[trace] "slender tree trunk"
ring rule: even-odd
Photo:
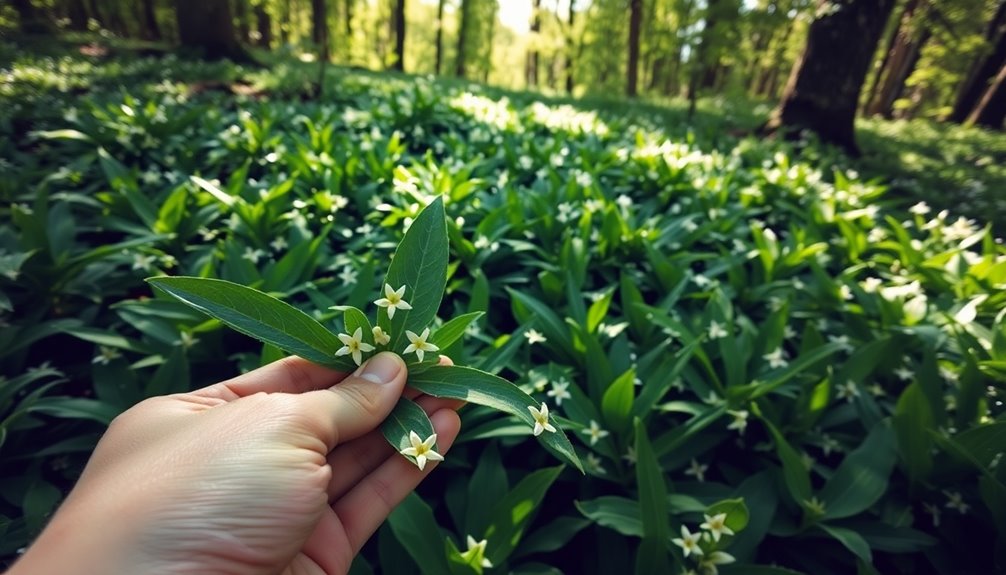
[[[312,40],[318,49],[319,60],[327,62],[330,58],[330,50],[328,32],[327,5],[325,0],[311,0],[312,36]]]
[[[201,50],[203,57],[209,60],[230,59],[237,61],[251,61],[250,57],[237,40],[229,0],[175,0],[177,23],[181,44],[186,47]]]
[[[494,40],[495,39],[496,25],[496,11],[494,10],[491,15],[489,21],[489,27],[487,37],[487,43],[484,63],[483,82],[488,84],[490,75],[493,67],[492,61]],[[494,1],[493,3],[494,7],[498,7]]]
[[[455,69],[455,75],[460,78],[464,78],[466,73],[466,27],[471,24],[471,17],[470,13],[471,7],[471,0],[461,0],[460,9],[460,16],[458,32],[456,56]]]
[[[67,10],[67,16],[70,21],[70,29],[76,31],[85,31],[87,28],[88,13],[84,0],[72,0],[68,3]]]
[[[576,48],[574,38],[575,10],[574,11],[575,0],[570,0],[569,5],[568,21],[569,31],[566,48],[567,52],[565,66],[565,87],[567,95],[573,95],[575,87],[574,67],[575,63],[575,52]]]
[[[1006,64],[999,71],[992,84],[986,91],[965,122],[966,125],[976,125],[996,130],[1001,130],[1006,116]]]
[[[256,27],[259,35],[258,44],[263,47],[269,48],[272,41],[272,23],[271,18],[267,10],[264,1],[254,7],[254,13],[256,20]]]
[[[637,96],[638,66],[640,43],[640,36],[641,20],[643,9],[643,0],[630,0],[630,17],[629,28],[627,74],[626,95],[631,98]]]
[[[404,71],[404,63],[406,31],[406,0],[396,0],[392,17],[395,34],[395,61],[391,68],[398,71]]]
[[[444,19],[443,19],[445,0],[439,0],[436,24],[436,44],[435,67],[436,76],[441,74],[443,59],[443,37]]]
[[[880,72],[880,81],[875,86],[872,96],[864,112],[868,115],[880,115],[890,120],[893,105],[904,84],[911,72],[922,44],[928,39],[928,31],[917,32],[918,25],[914,21],[918,19],[915,13],[918,6],[918,0],[911,0],[903,13],[898,28],[895,32],[892,44],[884,60],[884,68]]]
[[[541,0],[533,0],[530,28],[531,36],[530,38],[531,46],[526,57],[525,72],[525,79],[527,87],[534,87],[538,85],[539,81],[539,56],[538,47],[539,41],[538,36],[541,26],[540,12],[541,8]]]
[[[1002,2],[986,30],[985,39],[990,49],[972,63],[971,69],[959,88],[949,120],[954,122],[961,123],[967,119],[980,99],[986,91],[990,82],[1006,61],[1006,2]]]
[[[850,0],[841,5],[839,10],[820,10],[821,15],[811,24],[805,49],[792,71],[781,101],[762,130],[766,134],[789,130],[808,129],[816,133],[824,141],[841,147],[855,156],[859,151],[855,141],[854,123],[860,92],[881,35],[895,5],[895,0]],[[826,8],[828,0],[819,0],[819,8]]]

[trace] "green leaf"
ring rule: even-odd
[[[811,486],[809,474],[800,456],[769,419],[762,417],[763,421],[773,437],[776,444],[776,451],[782,463],[785,482],[789,493],[795,503],[802,506],[811,496]],[[756,415],[762,415],[757,410]]]
[[[614,293],[614,287],[605,290],[601,297],[595,300],[591,305],[587,313],[587,332],[594,332],[607,315]]]
[[[898,400],[893,417],[893,426],[897,438],[899,455],[910,478],[916,481],[924,480],[930,473],[933,464],[931,451],[932,443],[928,431],[934,428],[933,415],[926,396],[918,382],[914,382],[905,388]]]
[[[183,277],[156,277],[145,280],[156,287],[244,334],[319,364],[343,371],[353,371],[356,367],[350,357],[335,357],[335,352],[342,347],[340,340],[322,325],[301,310],[257,290],[227,281],[207,278]]]
[[[432,423],[424,410],[416,403],[404,397],[400,397],[395,407],[381,425],[382,433],[390,445],[399,452],[412,446],[410,439],[410,432],[415,432],[423,442],[435,433]],[[433,450],[440,454],[438,446],[435,442]],[[402,455],[415,463],[415,457]]]
[[[144,394],[148,397],[178,393],[184,393],[190,391],[190,369],[184,346],[176,346],[167,359],[157,370],[148,384]]]
[[[515,556],[519,557],[536,553],[549,553],[560,549],[567,545],[575,535],[590,525],[592,523],[584,518],[562,516],[536,530],[523,539],[522,543],[518,548]]]
[[[896,449],[894,431],[886,424],[879,424],[873,428],[861,445],[846,457],[819,494],[821,500],[825,505],[825,519],[834,519],[848,517],[859,513],[869,508],[884,495],[896,457]]]
[[[978,426],[955,435],[953,439],[955,443],[981,465],[987,468],[999,453],[1006,452],[1006,422],[1000,421],[994,423]]]
[[[539,408],[540,404],[513,384],[497,376],[472,368],[456,366],[440,366],[436,365],[409,375],[409,385],[419,391],[437,397],[448,397],[490,407],[511,414],[527,424],[529,433],[534,428],[534,419],[528,407]],[[556,427],[556,433],[544,432],[536,438],[583,473],[583,467],[571,444],[561,428]]]
[[[483,452],[478,464],[471,476],[467,491],[468,499],[465,516],[464,526],[467,533],[474,535],[484,534],[492,519],[493,504],[503,498],[509,490],[506,470],[501,460],[497,442],[489,442]]]
[[[749,521],[749,512],[743,499],[737,498],[716,502],[705,511],[705,515],[714,516],[725,512],[726,516],[725,525],[737,534],[741,532],[747,525]]]
[[[29,408],[29,412],[40,413],[66,419],[81,419],[92,420],[107,425],[121,413],[120,409],[97,400],[72,397],[47,397],[41,399]]]
[[[443,350],[447,348],[464,335],[466,328],[474,321],[478,320],[485,313],[481,312],[473,312],[458,316],[445,323],[432,334],[429,341]]]
[[[577,509],[586,517],[599,525],[612,529],[623,535],[634,537],[643,537],[643,527],[639,502],[627,498],[616,496],[602,496],[592,500],[575,502]]]
[[[601,403],[601,411],[604,419],[610,428],[621,434],[627,429],[632,408],[635,384],[635,370],[630,368],[613,382],[604,393]]]
[[[565,467],[559,466],[538,470],[527,475],[502,499],[497,502],[491,514],[492,518],[485,532],[485,537],[488,541],[486,555],[494,565],[502,564],[521,540],[524,531],[530,522],[549,488]]]
[[[858,557],[867,563],[872,563],[872,553],[869,545],[864,538],[854,531],[843,527],[823,523],[816,525],[826,533],[838,541],[844,546]]]
[[[388,319],[387,308],[380,308],[378,312],[378,323],[391,338],[389,349],[401,352],[407,345],[405,331],[410,330],[418,334],[431,324],[440,306],[446,284],[449,252],[445,214],[442,197],[438,197],[417,216],[399,244],[390,264],[384,283],[396,291],[406,285],[403,299],[411,305],[411,310],[397,309],[392,319]],[[384,284],[379,297],[385,297]]]
[[[351,335],[355,334],[356,330],[360,329],[363,342],[375,345],[373,331],[373,327],[365,314],[360,310],[351,306],[343,307],[343,321],[346,334]],[[368,355],[364,355],[364,362]]]
[[[643,530],[643,542],[640,546],[637,556],[637,573],[644,567],[648,572],[659,573],[670,573],[669,553],[667,547],[670,530],[667,506],[667,488],[662,470],[646,434],[646,429],[641,420],[637,418],[635,424],[636,480],[639,497],[639,507]]]
[[[444,550],[444,538],[431,508],[415,492],[411,492],[389,515],[387,521],[397,540],[406,550],[425,575],[442,575],[450,571]]]

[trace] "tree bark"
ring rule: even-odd
[[[531,34],[530,38],[531,46],[526,57],[525,78],[527,87],[534,87],[538,85],[539,81],[539,53],[537,47],[541,24],[540,12],[541,8],[541,0],[533,0],[530,24],[530,30]]]
[[[458,31],[457,46],[455,68],[455,75],[460,78],[465,78],[466,68],[465,62],[466,58],[466,26],[471,25],[471,0],[461,0],[460,9],[460,17]]]
[[[1001,130],[1006,116],[1006,64],[999,71],[994,80],[965,122],[966,125],[976,125],[996,130]]]
[[[436,44],[435,67],[436,76],[441,74],[443,59],[443,35],[444,21],[443,19],[445,0],[439,0],[436,24]]]
[[[406,0],[396,0],[393,17],[393,21],[395,30],[395,61],[392,68],[398,71],[404,71],[404,62],[406,29]]]
[[[312,40],[318,48],[319,61],[328,61],[330,58],[330,51],[328,31],[327,9],[326,0],[311,0],[312,20]]]
[[[986,29],[985,40],[992,49],[978,58],[973,63],[969,72],[959,88],[953,109],[949,119],[954,122],[961,123],[967,119],[989,86],[989,84],[997,73],[1006,62],[1006,2],[1002,2],[999,6],[995,15]]]
[[[256,20],[256,28],[259,34],[258,43],[261,47],[269,48],[272,41],[272,25],[271,18],[265,6],[264,1],[254,7],[254,13]]]
[[[574,39],[574,35],[575,13],[574,8],[575,0],[570,0],[569,4],[568,23],[568,33],[566,49],[567,51],[565,66],[565,88],[568,95],[574,94],[575,83],[574,70],[575,58],[574,54],[576,49]]]
[[[640,44],[640,36],[641,20],[643,9],[643,0],[630,0],[630,15],[628,45],[627,80],[626,89],[626,95],[631,98],[637,96],[638,68],[638,64]]]
[[[854,123],[860,92],[871,61],[883,31],[894,7],[896,0],[846,0],[841,3],[818,0],[819,16],[811,23],[805,49],[793,68],[781,101],[762,130],[765,135],[802,129],[813,130],[823,141],[839,146],[854,156],[860,152],[855,142]]]
[[[226,59],[237,61],[251,61],[250,57],[238,41],[236,37],[229,0],[175,0],[176,13],[179,35],[182,46],[201,51],[204,58],[209,60]]]
[[[928,40],[928,30],[917,31],[916,16],[915,12],[918,5],[918,0],[910,0],[903,13],[888,53],[884,59],[884,65],[879,74],[880,82],[876,84],[871,98],[865,110],[866,115],[880,115],[890,120],[894,102],[903,89],[904,84],[917,62],[917,57],[922,45]]]

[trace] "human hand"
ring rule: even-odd
[[[77,485],[42,534],[10,573],[259,573],[322,574],[346,573],[355,554],[395,507],[437,465],[432,460],[423,471],[391,449],[377,428],[403,393],[407,372],[399,356],[386,352],[373,357],[352,375],[338,373],[298,358],[287,358],[233,379],[194,392],[148,399],[117,417],[99,443]],[[460,429],[459,402],[423,396],[416,400],[430,414],[442,451],[449,449]]]

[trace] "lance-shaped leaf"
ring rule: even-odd
[[[388,319],[388,308],[382,307],[378,313],[378,323],[391,338],[389,349],[401,352],[408,343],[405,337],[406,329],[418,333],[429,326],[438,311],[446,284],[449,252],[445,214],[442,197],[437,197],[417,217],[409,228],[399,245],[389,267],[384,283],[396,291],[405,285],[405,291],[402,297],[412,309],[396,309],[392,318]],[[381,297],[385,296],[382,285]]]
[[[636,480],[639,497],[640,514],[643,531],[643,539],[637,553],[637,572],[655,572],[666,573],[670,571],[669,556],[667,546],[670,530],[667,506],[667,487],[663,471],[648,439],[645,427],[640,419],[635,418],[635,449],[637,457],[636,472]]]
[[[373,328],[367,316],[360,310],[352,306],[348,306],[343,309],[343,320],[347,334],[353,334],[357,328],[361,329],[362,335],[362,341],[375,346],[375,341],[373,333]]]
[[[437,365],[409,375],[409,385],[419,391],[437,397],[446,397],[486,406],[511,414],[527,424],[530,431],[534,426],[535,421],[528,407],[540,408],[540,403],[511,383],[497,376],[472,368],[456,366],[441,366]],[[583,467],[570,442],[561,429],[557,427],[555,432],[544,432],[537,437],[539,441],[557,453],[559,457],[570,463],[583,473]]]
[[[191,277],[156,277],[145,280],[154,286],[244,334],[316,363],[340,370],[351,371],[356,367],[348,357],[336,357],[335,353],[342,345],[338,338],[318,322],[302,311],[258,290],[223,280]]]
[[[442,350],[450,346],[462,336],[469,325],[483,315],[483,312],[473,312],[458,316],[445,323],[433,333],[430,339],[430,343],[434,344]]]
[[[401,397],[392,411],[382,424],[381,429],[382,433],[395,450],[399,452],[412,446],[410,439],[410,432],[415,432],[421,439],[425,440],[435,433],[432,423],[426,413],[419,405],[405,397]],[[435,443],[432,449],[439,454],[439,446]],[[415,457],[405,456],[411,461],[415,462]]]

